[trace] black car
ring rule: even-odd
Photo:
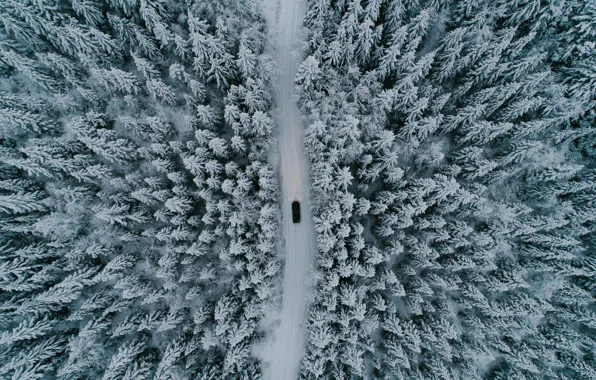
[[[300,221],[300,203],[297,201],[293,201],[292,204],[292,217],[293,223],[299,223]]]

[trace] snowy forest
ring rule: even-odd
[[[307,54],[295,78],[300,105],[308,120],[304,141],[310,161],[317,241],[317,296],[309,312],[308,353],[301,366],[304,378],[351,379],[596,379],[596,313],[594,299],[596,288],[595,224],[596,216],[596,102],[596,4],[592,1],[488,1],[309,0],[305,23],[308,29]]]
[[[272,139],[270,60],[264,53],[266,22],[253,2],[229,0],[184,2],[153,0],[1,0],[0,9],[0,379],[182,379],[256,378],[261,370],[250,350],[260,333],[257,328],[265,303],[270,300],[280,264],[274,249],[279,217],[277,179],[265,156]]]
[[[295,0],[305,4],[300,62],[292,91],[300,109],[312,204],[301,204],[312,211],[317,244],[311,275],[314,283],[304,328],[307,342],[296,379],[596,379],[596,2],[589,0]],[[273,334],[263,325],[285,296],[280,288],[284,265],[282,211],[293,199],[283,199],[276,150],[281,120],[277,112],[275,78],[280,69],[271,55],[274,37],[262,6],[267,0],[0,0],[0,379],[262,379],[266,365],[257,348]]]

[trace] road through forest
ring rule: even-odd
[[[280,173],[281,177],[283,218],[282,227],[284,242],[282,246],[285,261],[282,284],[282,308],[275,317],[277,322],[262,354],[264,364],[263,373],[265,380],[294,380],[298,378],[301,360],[305,352],[305,345],[307,340],[305,327],[310,296],[309,292],[311,281],[310,277],[312,261],[316,247],[315,235],[309,196],[310,183],[308,161],[303,150],[303,127],[294,95],[294,78],[301,59],[298,53],[300,44],[299,32],[302,26],[305,8],[304,0],[263,0],[272,34],[278,40],[273,42],[273,57],[278,67],[279,72],[276,79],[276,103],[278,110],[277,126],[279,130]],[[292,223],[291,203],[294,199],[301,202],[301,222],[297,224]]]

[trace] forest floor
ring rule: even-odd
[[[269,21],[272,39],[272,54],[277,66],[276,91],[275,95],[278,112],[277,119],[280,162],[278,168],[281,181],[283,218],[282,222],[284,263],[281,294],[282,300],[281,309],[275,311],[270,318],[273,326],[269,337],[260,354],[264,363],[264,380],[296,380],[299,376],[300,363],[305,352],[306,338],[306,321],[312,285],[312,267],[316,244],[310,199],[309,163],[303,149],[303,126],[294,94],[294,80],[301,58],[300,51],[302,23],[305,11],[304,0],[264,0],[265,12]],[[297,224],[292,223],[291,201],[299,200],[301,204],[301,222]]]

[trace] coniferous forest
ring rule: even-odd
[[[317,249],[313,254],[311,298],[304,326],[306,344],[297,379],[596,379],[596,2],[590,0],[298,0],[304,3],[301,60],[292,91],[299,106],[312,202],[301,206],[312,210]],[[276,100],[278,64],[272,57],[276,36],[262,7],[277,0],[0,0],[0,379],[265,379],[266,362],[258,350],[273,334],[265,323],[284,297],[281,287],[284,265],[283,209],[293,200],[283,197],[277,154],[281,118]]]
[[[595,241],[596,199],[596,131],[595,127],[596,63],[596,3],[583,1],[400,1],[396,0],[338,1],[310,1],[305,23],[309,30],[308,53],[295,78],[301,106],[309,120],[304,143],[310,160],[318,246],[317,263],[318,293],[310,311],[308,354],[302,365],[307,378],[454,379],[596,379]]]
[[[270,60],[264,54],[266,24],[254,3],[233,1],[197,2],[116,0],[102,1],[0,1],[0,70],[2,74],[0,101],[0,247],[2,258],[0,266],[0,378],[17,379],[49,378],[92,379],[256,378],[260,370],[249,349],[259,334],[256,327],[262,315],[262,305],[270,299],[280,263],[274,250],[279,215],[277,186],[274,172],[264,157],[272,138],[270,87]]]

